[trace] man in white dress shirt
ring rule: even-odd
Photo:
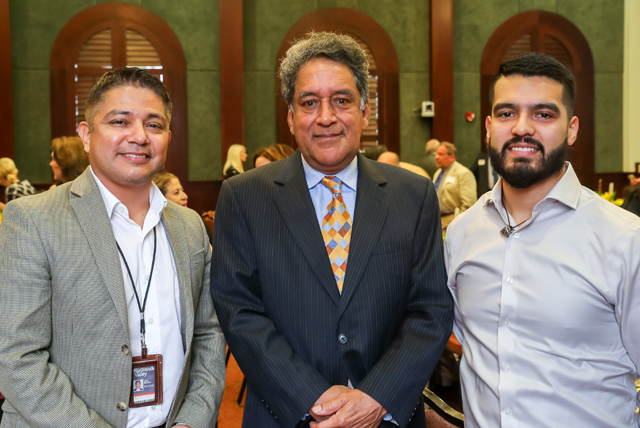
[[[492,164],[501,177],[493,189],[448,227],[445,252],[450,288],[456,302],[455,333],[463,347],[461,370],[465,427],[540,427],[544,426],[617,428],[639,426],[635,413],[637,395],[633,379],[639,377],[640,351],[640,220],[581,186],[570,163],[565,161],[568,146],[575,143],[580,120],[573,116],[575,81],[568,69],[549,56],[532,52],[503,63],[491,86],[492,115],[485,120]]]
[[[86,120],[77,128],[92,165],[76,180],[36,196],[20,199],[7,205],[0,234],[0,322],[4,331],[0,345],[0,388],[6,397],[2,427],[169,427],[177,424],[194,427],[214,427],[224,386],[224,341],[208,290],[209,286],[210,248],[203,224],[197,213],[166,200],[151,179],[164,165],[170,138],[171,102],[159,78],[137,67],[108,71],[92,89],[87,102]],[[134,391],[137,382],[144,393]]]

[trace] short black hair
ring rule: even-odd
[[[569,118],[573,115],[575,103],[576,83],[574,76],[568,68],[551,56],[535,52],[530,52],[506,61],[501,64],[498,71],[494,76],[491,82],[489,96],[491,105],[493,105],[494,99],[494,94],[496,82],[503,76],[519,75],[525,77],[547,77],[560,83],[563,87],[563,91],[562,100],[567,110]]]
[[[91,130],[93,130],[93,121],[96,111],[96,107],[102,103],[104,94],[110,90],[118,87],[127,86],[133,86],[151,90],[161,98],[164,106],[165,113],[169,122],[171,121],[172,111],[172,103],[165,87],[160,79],[155,75],[146,70],[135,67],[127,67],[111,70],[105,73],[92,88],[86,101],[85,118],[88,123]]]

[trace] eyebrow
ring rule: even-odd
[[[106,119],[112,116],[122,115],[129,116],[133,114],[133,112],[129,110],[122,110],[114,109],[105,114],[104,118]],[[146,118],[147,119],[156,119],[161,120],[165,125],[167,122],[166,118],[162,115],[154,113],[149,113]]]
[[[351,97],[353,97],[353,93],[351,90],[347,89],[341,89],[343,90],[339,90],[332,94],[332,96],[337,95],[345,95]],[[305,98],[309,96],[317,96],[316,92],[306,91],[300,93],[298,98],[300,99]]]
[[[554,103],[540,103],[532,105],[531,110],[541,110],[545,109],[550,110],[558,114],[561,114],[559,107]],[[499,103],[494,106],[493,111],[494,115],[498,110],[505,109],[520,110],[520,108],[517,104],[511,103]]]

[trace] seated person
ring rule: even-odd
[[[35,189],[28,180],[24,180],[20,181],[18,178],[18,170],[13,160],[9,158],[5,157],[0,159],[0,185],[5,186],[5,203],[0,203],[0,211],[4,210],[6,203],[18,198],[35,194]]]
[[[369,147],[362,152],[363,156],[364,156],[369,159],[377,161],[380,155],[388,150],[385,145],[376,145]]]
[[[60,137],[52,140],[51,151],[51,159],[50,165],[52,169],[54,182],[51,188],[55,187],[56,185],[72,181],[80,175],[89,165],[89,159],[88,155],[85,151],[82,141],[78,136],[72,137]]]
[[[273,144],[273,145],[260,149],[255,152],[253,156],[253,163],[254,167],[259,167],[275,161],[284,159],[290,157],[294,152],[293,148],[287,145],[283,144]]]
[[[430,178],[427,172],[422,168],[416,165],[400,161],[398,155],[393,152],[388,151],[381,154],[378,158],[378,162],[386,163],[397,166],[427,178]]]
[[[184,207],[187,207],[187,203],[188,197],[183,188],[178,178],[173,174],[165,171],[161,171],[154,176],[153,181],[165,197],[166,199],[176,203]]]
[[[227,179],[244,172],[244,162],[246,161],[247,155],[245,146],[238,144],[234,144],[229,148],[227,158],[223,168],[224,177]]]

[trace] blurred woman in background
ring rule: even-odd
[[[187,203],[188,197],[183,188],[179,180],[175,175],[165,171],[158,173],[154,176],[153,181],[166,198],[166,199],[174,202],[184,207],[187,207]]]
[[[224,165],[223,170],[225,178],[229,178],[244,172],[244,163],[247,158],[246,150],[245,146],[238,144],[234,144],[229,148],[226,162]]]
[[[5,186],[5,203],[0,203],[0,211],[4,210],[6,203],[18,198],[35,194],[35,189],[28,180],[24,180],[20,181],[18,178],[18,170],[13,160],[9,158],[5,157],[0,159],[0,185]]]
[[[259,167],[275,161],[287,158],[294,154],[294,150],[290,146],[283,144],[273,144],[273,145],[260,149],[255,152],[253,156],[253,163],[254,167]]]
[[[73,180],[85,171],[89,164],[89,159],[88,155],[85,151],[82,141],[78,136],[72,137],[60,137],[52,140],[51,151],[51,159],[50,165],[53,172],[53,179],[55,184],[51,188],[59,184],[65,183]]]

